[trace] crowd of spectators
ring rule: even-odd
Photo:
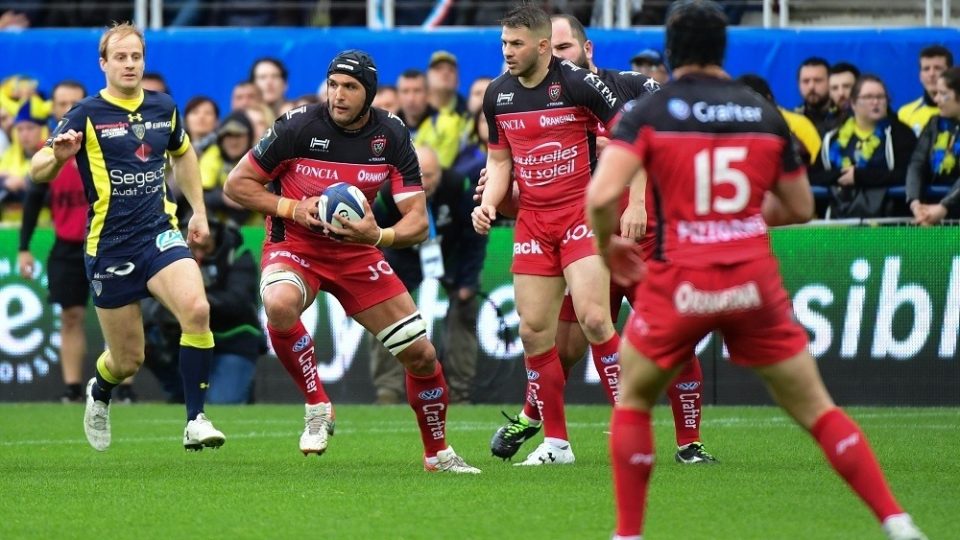
[[[286,0],[276,5],[268,0],[179,0],[164,2],[163,17],[164,25],[171,27],[202,26],[306,26],[320,27],[341,26],[367,26],[367,0],[339,1],[319,0]],[[33,0],[29,2],[0,0],[0,28],[101,26],[104,20],[130,20],[133,16],[132,3],[119,1],[88,3],[81,2],[73,3]],[[427,0],[395,0],[394,23],[399,26],[496,26],[502,13],[511,4],[511,0],[461,0],[444,4]],[[570,14],[593,25],[600,25],[603,20],[602,2],[587,0],[541,0],[541,4],[548,12]],[[668,1],[655,2],[633,2],[630,25],[662,25]],[[738,0],[720,0],[732,25],[738,24],[746,11],[760,11],[760,5]]]
[[[797,69],[797,89],[800,105],[792,110],[781,107],[801,154],[808,162],[820,218],[912,217],[919,223],[929,224],[959,217],[956,181],[960,173],[956,163],[960,148],[957,138],[957,74],[951,51],[936,44],[921,50],[918,65],[921,94],[895,111],[884,81],[847,62],[828,63],[824,58],[808,57]],[[233,85],[230,111],[220,111],[215,100],[203,95],[189,97],[181,113],[199,159],[208,208],[223,221],[232,225],[255,224],[260,220],[222,195],[222,186],[227,174],[279,115],[301,105],[324,102],[326,93],[322,83],[316,94],[288,97],[288,71],[280,59],[265,57],[252,62],[248,78]],[[457,59],[452,53],[438,49],[423,68],[412,67],[401,72],[395,82],[383,81],[373,104],[394,113],[407,124],[413,143],[433,149],[443,169],[452,169],[475,182],[485,161],[486,123],[479,103],[492,77],[483,76],[471,81],[467,95],[460,95]],[[9,223],[19,221],[19,205],[28,186],[29,159],[49,133],[52,104],[40,93],[38,81],[11,75],[0,84],[0,218]],[[661,52],[647,48],[628,58],[632,68],[666,84],[670,77]],[[740,78],[766,98],[776,102],[765,80],[751,73]],[[146,89],[170,92],[161,73],[147,73],[143,81]]]
[[[796,148],[808,165],[819,216],[826,219],[900,217],[928,226],[960,217],[960,68],[953,67],[953,54],[940,45],[923,48],[918,61],[919,95],[895,111],[885,82],[847,62],[829,63],[821,58],[806,58],[797,69],[797,92],[800,103],[795,109],[779,108],[793,134]],[[487,126],[480,103],[492,76],[483,76],[469,82],[467,95],[460,95],[458,59],[448,51],[436,50],[425,66],[407,68],[393,81],[381,81],[373,104],[399,116],[404,122],[424,164],[424,179],[435,173],[430,206],[446,272],[439,276],[450,300],[450,337],[467,335],[460,326],[475,324],[480,271],[485,253],[485,242],[455,234],[450,225],[473,231],[461,218],[469,213],[469,200],[462,197],[472,191],[486,162]],[[265,56],[252,63],[248,78],[233,84],[229,111],[220,111],[216,101],[206,96],[174,97],[183,104],[182,119],[199,158],[207,212],[230,231],[241,225],[262,225],[262,216],[252,214],[224,196],[223,186],[229,172],[277,118],[293,108],[326,101],[323,83],[315,94],[288,96],[288,70],[281,60]],[[55,100],[47,101],[40,86],[69,87],[70,81],[38,81],[12,74],[0,82],[0,220],[18,225],[21,204],[31,184],[28,173],[31,156],[41,147],[54,123]],[[402,402],[403,384],[392,362],[384,362],[382,352],[372,355],[374,380],[381,403]],[[634,69],[667,84],[670,75],[661,52],[647,48],[623,59]],[[388,253],[392,265],[409,267],[408,288],[415,290],[424,276],[415,247],[407,253]],[[749,74],[739,78],[764,98],[777,103],[769,85],[760,76]],[[146,73],[143,88],[170,93],[161,73]],[[451,380],[451,389],[457,389],[457,401],[470,401],[470,382]],[[446,357],[457,358],[454,339],[447,339]],[[392,217],[380,205],[377,214],[387,227]],[[458,366],[466,380],[472,377],[473,366]],[[173,182],[169,183],[171,196],[180,197]],[[378,202],[390,201],[388,192]]]

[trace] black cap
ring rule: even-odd
[[[327,72],[327,76],[336,73],[352,76],[359,81],[364,88],[366,93],[364,109],[360,112],[361,117],[369,109],[377,92],[378,82],[377,70],[372,57],[363,50],[351,49],[340,52],[331,60]]]
[[[727,18],[721,6],[712,0],[679,0],[671,5],[666,15],[665,30],[665,54],[672,70],[690,64],[709,65],[722,65],[726,46],[726,36]]]

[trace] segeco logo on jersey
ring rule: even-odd
[[[112,187],[111,190],[111,196],[135,196],[156,193],[162,191],[164,187],[165,171],[165,164],[161,164],[159,168],[155,171],[137,172],[131,172],[120,169],[111,169],[108,173]]]
[[[40,259],[35,262],[33,279],[29,281],[19,280],[16,258],[4,257],[0,259],[0,307],[5,315],[0,320],[0,386],[29,384],[51,375],[52,368],[59,363],[59,351],[61,344],[59,306],[47,302],[47,290],[48,278],[45,265]],[[60,373],[54,373],[58,378]]]
[[[514,154],[513,159],[516,173],[526,186],[531,187],[543,186],[551,183],[559,177],[572,174],[577,170],[576,158],[583,153],[576,145],[568,147],[557,141],[549,141],[538,145],[532,148],[525,154]]]

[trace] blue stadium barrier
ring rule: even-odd
[[[944,198],[949,192],[952,186],[938,185],[929,185],[926,190],[927,197],[932,200],[938,200]],[[892,198],[904,200],[906,196],[906,190],[905,186],[895,186],[887,189],[887,195]]]
[[[376,31],[353,28],[319,29],[293,28],[202,28],[147,32],[147,69],[163,73],[181,107],[192,95],[209,95],[226,111],[232,85],[246,77],[253,59],[268,55],[281,58],[290,70],[290,97],[315,92],[323,78],[330,58],[340,49],[363,48],[375,55],[382,81],[392,83],[404,68],[424,68],[432,51],[445,48],[458,56],[461,70],[461,88],[464,93],[473,77],[499,74],[502,64],[498,28]],[[942,43],[960,56],[960,30],[927,28],[905,29],[778,29],[732,28],[730,35],[726,66],[733,76],[751,72],[767,77],[780,104],[790,108],[799,102],[795,81],[797,65],[806,57],[816,55],[831,61],[851,61],[864,71],[878,74],[887,82],[895,106],[916,99],[922,91],[918,78],[918,51],[930,43]],[[0,32],[0,77],[18,72],[39,78],[42,90],[49,90],[56,81],[65,78],[76,78],[92,89],[102,88],[104,80],[97,61],[97,46],[101,29],[38,29],[19,32]],[[623,30],[587,30],[596,47],[595,62],[602,67],[627,69],[633,52],[650,47],[662,49],[663,34],[659,27]]]

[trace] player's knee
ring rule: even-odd
[[[276,296],[264,295],[264,309],[269,325],[274,328],[282,330],[288,329],[295,325],[300,315],[299,305],[295,303],[285,302]]]
[[[398,358],[409,369],[411,365],[416,365],[418,369],[425,362],[431,362],[430,357],[435,361],[436,355],[432,345],[426,339],[426,326],[420,313],[417,311],[389,325],[377,333],[376,337],[392,355]]]
[[[542,325],[521,321],[519,331],[519,335],[523,344],[525,349],[541,349],[554,340],[555,336],[551,330],[551,326],[546,324]]]
[[[68,331],[82,327],[84,318],[84,311],[71,308],[62,310],[61,315],[61,331]]]
[[[113,369],[119,372],[112,374],[119,379],[125,379],[136,374],[144,361],[144,355],[142,350],[138,351],[132,349],[124,351],[115,351],[111,350],[111,355],[113,358]]]
[[[281,270],[264,275],[261,279],[260,292],[264,308],[269,324],[273,327],[279,329],[287,329],[296,324],[304,307],[307,289],[300,276],[291,271]]]
[[[184,332],[189,333],[198,333],[207,331],[209,328],[209,313],[210,311],[209,304],[205,296],[201,296],[191,299],[186,305],[182,316],[181,325]]]
[[[398,355],[398,358],[404,366],[406,370],[415,375],[420,376],[427,376],[431,375],[435,372],[437,359],[436,351],[431,342],[425,339],[421,339],[406,349]]]
[[[594,343],[599,342],[606,341],[614,330],[609,314],[606,310],[598,307],[593,307],[584,310],[583,315],[579,317],[579,321],[584,333],[589,340]]]

